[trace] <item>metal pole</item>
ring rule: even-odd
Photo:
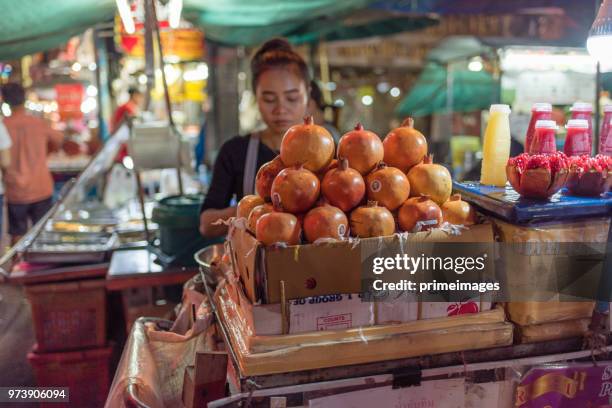
[[[600,66],[599,60],[596,65],[596,85],[594,109],[593,137],[592,144],[592,154],[596,154],[598,151],[600,135],[600,98],[599,98],[602,87],[601,71]]]

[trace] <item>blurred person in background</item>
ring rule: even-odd
[[[12,142],[8,132],[2,120],[0,120],[0,178],[2,178],[2,175],[6,170],[10,164],[10,147],[12,146]],[[3,219],[4,197],[4,183],[0,181],[0,239],[2,238],[3,228]]]
[[[8,229],[13,245],[29,230],[29,222],[33,225],[41,219],[52,206],[53,184],[53,179],[47,164],[47,158],[50,152],[58,150],[62,145],[64,138],[63,134],[55,130],[42,118],[29,114],[24,107],[25,99],[25,90],[20,84],[10,83],[1,87],[2,99],[9,105],[12,112],[10,116],[4,119],[4,124],[11,140],[10,155],[10,162],[3,175],[5,183],[5,195],[7,203],[9,227]]]
[[[264,129],[246,136],[237,136],[224,143],[215,162],[211,184],[202,207],[200,222],[200,233],[209,238],[223,236],[227,231],[227,226],[214,224],[219,219],[225,220],[236,215],[236,208],[232,199],[240,200],[243,196],[254,193],[255,176],[259,168],[265,163],[274,159],[278,155],[283,135],[291,126],[301,123],[308,110],[310,87],[310,77],[307,65],[299,54],[295,52],[289,43],[283,39],[272,39],[261,46],[251,60],[252,87],[260,114],[265,125]]]
[[[129,118],[135,117],[139,115],[144,98],[144,95],[136,88],[133,87],[128,90],[129,98],[127,102],[119,106],[115,111],[112,118],[111,125],[111,134],[114,134],[125,120]]]

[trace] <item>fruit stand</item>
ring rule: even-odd
[[[384,391],[389,394],[380,401],[410,401],[417,396],[427,403],[466,407],[472,387],[482,387],[479,406],[536,406],[542,395],[555,406],[578,401],[597,401],[592,391],[605,386],[602,372],[578,362],[601,357],[612,350],[607,313],[592,319],[595,300],[610,299],[569,293],[572,302],[555,292],[544,301],[535,301],[519,292],[531,286],[535,294],[562,286],[552,278],[560,269],[559,254],[512,252],[518,244],[589,244],[592,251],[575,255],[586,265],[599,268],[598,279],[609,273],[610,214],[612,207],[610,188],[612,161],[609,156],[569,156],[549,149],[550,124],[535,121],[530,152],[509,159],[509,107],[495,104],[485,137],[481,182],[453,183],[449,171],[427,155],[427,141],[409,119],[383,139],[359,125],[342,137],[336,149],[329,133],[308,119],[286,131],[278,157],[261,167],[255,181],[255,195],[247,195],[238,203],[237,216],[226,221],[229,231],[225,244],[196,253],[206,296],[193,314],[192,326],[204,332],[206,346],[180,360],[186,365],[181,398],[184,405],[235,406],[349,406]],[[473,261],[458,263],[449,255],[450,275],[458,283],[486,285],[466,278],[486,278],[485,274],[464,274],[467,264],[501,272],[501,284],[520,291],[496,299],[494,282],[487,282],[486,290],[461,290],[458,297],[440,297],[435,274],[427,275],[429,261],[446,255],[449,247],[455,248],[454,256]],[[377,289],[368,278],[382,274],[373,268],[399,269],[407,277],[413,276],[399,265],[406,256],[424,263],[414,271],[424,276],[414,291],[405,280],[387,283],[386,290]],[[571,393],[553,385],[544,393],[535,390],[548,374],[573,387]],[[220,385],[226,371],[231,396],[211,402],[226,395]],[[131,388],[127,394],[140,401],[147,390]],[[126,375],[118,372],[115,383],[119,385]],[[162,328],[146,328],[156,337]],[[125,390],[114,387],[113,399]],[[126,351],[122,359],[135,358]],[[589,347],[582,349],[585,334]],[[388,257],[377,264],[375,257]]]

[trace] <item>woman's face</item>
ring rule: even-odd
[[[258,107],[264,121],[269,128],[276,133],[282,134],[290,127],[301,122],[307,111],[308,101],[308,91],[304,80],[296,73],[290,69],[282,68],[267,69],[260,75],[257,83],[256,96]]]

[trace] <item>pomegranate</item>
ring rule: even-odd
[[[359,122],[353,130],[343,135],[339,141],[338,146],[338,157],[347,159],[351,167],[358,171],[361,175],[365,175],[375,168],[376,164],[384,159],[384,148],[379,136],[370,131],[365,130]]]
[[[320,184],[319,180],[314,173],[300,166],[295,166],[282,170],[273,181],[271,192],[273,202],[276,196],[286,211],[295,214],[305,212],[313,206],[319,197],[320,189]]]
[[[398,215],[398,222],[400,227],[403,231],[412,232],[426,231],[432,228],[438,227],[442,222],[442,212],[439,206],[427,196],[423,196],[410,198],[404,202],[400,208]]]
[[[283,163],[287,166],[294,166],[300,164],[309,170],[316,173],[328,166],[334,156],[335,144],[331,134],[322,126],[315,125],[312,116],[308,116],[304,120],[303,124],[293,126],[287,130],[282,139],[280,150],[280,155]]]
[[[329,171],[338,167],[339,162],[337,159],[333,159],[328,166],[327,166],[316,174],[320,181],[322,183],[325,176]]]
[[[449,199],[452,191],[452,179],[448,170],[443,166],[437,164],[433,164],[433,156],[431,155],[424,158],[423,163],[413,167],[407,174],[411,189],[410,195],[413,197],[419,197],[422,195],[427,195],[440,206]]]
[[[348,160],[342,158],[339,167],[330,170],[325,176],[322,183],[322,193],[325,198],[330,204],[339,208],[343,211],[348,212],[358,205],[362,200],[365,194],[366,188],[363,178],[357,170],[350,168]]]
[[[366,184],[368,200],[375,201],[392,211],[400,207],[405,200],[408,199],[410,191],[410,184],[406,175],[400,170],[396,168],[387,166],[384,162],[380,162],[375,170],[370,173],[366,178]]]
[[[473,207],[468,203],[462,200],[460,194],[455,194],[450,197],[450,199],[441,206],[443,221],[447,222],[451,224],[469,226],[476,224],[476,213]]]
[[[395,167],[406,173],[414,166],[420,163],[427,155],[427,141],[423,134],[414,128],[414,120],[409,117],[402,123],[400,127],[389,132],[383,141],[384,151],[384,161],[390,166]]]
[[[351,232],[356,236],[362,238],[378,237],[392,235],[395,231],[395,221],[392,214],[387,208],[378,206],[376,202],[369,202],[367,206],[361,206],[352,211],[350,215],[350,224]]]
[[[348,237],[348,221],[346,216],[342,210],[336,207],[329,205],[323,205],[314,208],[307,213],[304,219],[304,231],[307,241],[312,243],[321,238],[342,239]]]
[[[271,245],[277,243],[285,243],[288,245],[298,245],[300,241],[301,230],[299,222],[296,216],[288,213],[275,211],[261,216],[257,222],[256,231],[256,239],[265,245]]]
[[[256,228],[257,222],[262,215],[275,211],[271,204],[264,204],[254,207],[250,213],[248,217],[247,224],[247,229],[254,234],[256,233]]]
[[[509,159],[506,169],[506,173],[509,181],[513,188],[524,198],[541,199],[547,199],[553,195],[564,186],[568,177],[569,159],[561,152],[557,152],[553,154],[532,155],[524,153],[513,158]]]
[[[237,218],[248,218],[249,215],[254,207],[264,204],[264,200],[260,196],[256,195],[247,195],[242,198],[239,202],[237,206]]]
[[[268,162],[261,166],[257,173],[255,186],[257,194],[265,200],[269,201],[271,197],[271,187],[274,180],[278,173],[286,167],[281,160],[280,156],[276,156],[272,161]]]
[[[612,183],[612,158],[601,154],[591,158],[587,155],[579,156],[570,158],[570,162],[569,173],[567,181],[567,188],[571,194],[583,196],[598,196],[609,190]]]

